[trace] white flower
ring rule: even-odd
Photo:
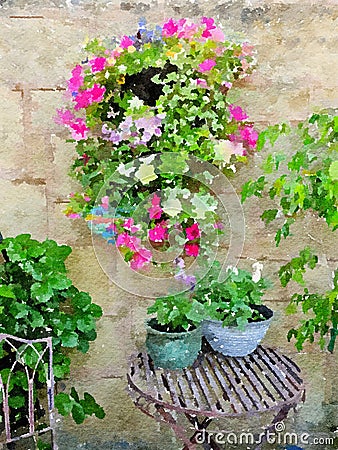
[[[154,170],[154,166],[143,163],[135,174],[136,178],[140,180],[143,185],[149,184],[149,182],[155,180],[157,177]]]
[[[178,199],[172,198],[170,198],[164,202],[163,203],[163,211],[167,214],[172,217],[174,217],[179,214],[182,210],[182,206],[180,200]]]
[[[143,106],[144,104],[143,100],[139,99],[136,95],[135,97],[128,101],[131,109],[137,109]]]
[[[261,278],[261,272],[263,268],[263,264],[259,263],[261,262],[256,262],[252,265],[253,271],[252,278],[255,283],[257,283]]]
[[[117,171],[122,175],[124,175],[129,177],[136,169],[132,164],[130,167],[130,164],[124,165],[123,163],[119,163],[121,164],[117,167]]]

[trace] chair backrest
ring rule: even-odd
[[[50,433],[50,445],[53,450],[57,450],[55,439],[54,396],[52,337],[33,340],[22,339],[8,334],[0,334],[0,347],[3,351],[3,356],[0,360],[0,409],[2,405],[2,412],[4,432],[0,433],[0,443],[10,443],[24,439],[31,438],[36,443],[39,435]],[[18,373],[23,387],[22,391],[24,399],[24,417],[27,423],[19,424],[13,420],[13,412],[11,406],[16,403],[10,400],[13,395],[13,380],[18,378]],[[36,407],[42,396],[41,405],[45,401],[47,413],[43,408],[37,412]],[[37,377],[37,370],[44,372],[43,385]],[[39,416],[44,420],[38,423]]]

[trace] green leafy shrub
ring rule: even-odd
[[[325,220],[331,232],[337,231],[338,225],[338,118],[336,112],[323,111],[298,124],[297,130],[285,124],[275,125],[269,127],[259,135],[257,149],[261,150],[268,140],[273,147],[279,136],[292,132],[292,138],[300,143],[291,154],[270,151],[263,166],[265,174],[245,183],[242,188],[242,202],[252,196],[262,197],[265,195],[275,202],[276,206],[263,212],[261,218],[267,224],[276,221],[278,228],[275,235],[276,246],[279,246],[282,238],[286,239],[291,233],[294,221],[307,217],[308,211]],[[288,332],[288,339],[296,337],[296,347],[301,350],[305,341],[314,342],[315,336],[319,333],[319,343],[322,349],[325,345],[325,336],[329,335],[328,351],[333,351],[337,333],[338,312],[337,279],[337,269],[333,275],[333,289],[323,294],[311,293],[305,288],[303,294],[295,293],[287,310],[290,313],[296,312],[299,304],[308,318],[302,321],[299,327]],[[317,263],[318,259],[309,248],[305,248],[298,256],[293,258],[279,270],[280,281],[284,287],[292,280],[305,286],[303,276],[307,268],[313,269]]]
[[[23,234],[13,238],[1,239],[0,248],[5,260],[0,266],[0,332],[13,335],[25,339],[35,339],[52,337],[53,351],[53,369],[56,382],[68,376],[70,372],[70,349],[75,349],[85,354],[88,350],[90,342],[96,339],[96,320],[102,316],[101,308],[93,303],[89,294],[78,290],[67,275],[65,261],[71,252],[71,247],[64,245],[59,245],[54,241],[48,239],[42,242],[32,239],[29,234]],[[81,401],[73,387],[70,395],[63,393],[56,394],[55,403],[60,413],[65,415],[71,413],[77,423],[82,423],[86,416],[94,414],[100,418],[104,418],[104,411],[89,394],[85,393]],[[10,391],[11,407],[18,410],[24,403],[27,379],[23,373],[17,372],[11,379]],[[37,354],[32,350],[24,353],[25,363],[32,369],[36,363]],[[37,385],[45,380],[45,365],[48,361],[44,359],[42,364],[38,366],[36,379]],[[3,340],[0,350],[0,357],[9,360],[14,356]],[[2,369],[0,373],[5,383],[8,378],[8,369]],[[39,344],[35,344],[38,350]]]

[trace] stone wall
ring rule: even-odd
[[[62,213],[68,193],[77,187],[67,174],[74,153],[72,144],[65,143],[66,134],[53,120],[55,109],[64,103],[63,92],[72,67],[78,60],[81,45],[87,37],[127,34],[136,29],[139,18],[144,15],[149,23],[161,23],[165,18],[183,16],[198,17],[202,15],[213,16],[230,32],[242,33],[257,47],[258,69],[238,93],[238,103],[243,105],[259,127],[282,120],[297,122],[321,107],[337,107],[337,24],[338,4],[336,0],[311,2],[298,0],[273,1],[134,0],[0,0],[0,92],[2,101],[0,108],[0,230],[5,237],[27,231],[36,239],[51,238],[74,247],[68,265],[75,284],[81,289],[90,292],[94,300],[103,307],[104,315],[98,324],[98,338],[85,358],[79,357],[74,363],[71,382],[79,388],[93,393],[105,408],[108,416],[102,421],[89,418],[83,426],[76,426],[70,421],[62,419],[59,428],[59,450],[127,448],[113,443],[130,442],[133,448],[171,450],[179,447],[170,431],[154,422],[135,409],[126,392],[126,374],[128,356],[144,339],[143,323],[149,300],[130,295],[110,281],[103,271],[94,251],[90,233],[84,224],[66,219]],[[289,238],[277,252],[273,242],[273,228],[266,229],[260,220],[261,202],[253,201],[244,206],[247,233],[244,250],[240,256],[242,266],[247,267],[257,260],[264,262],[264,274],[276,281],[276,287],[267,297],[267,301],[276,311],[277,318],[266,338],[266,342],[290,354],[302,367],[308,388],[307,399],[296,420],[297,430],[324,430],[337,425],[337,394],[332,380],[337,369],[336,357],[308,345],[301,354],[297,354],[292,343],[286,342],[286,332],[299,318],[285,316],[284,311],[289,292],[278,287],[276,271],[281,264],[306,244],[313,245],[320,257],[320,267],[310,275],[310,286],[320,289],[329,286],[331,270],[337,265],[337,241],[322,222],[311,216],[296,226],[297,234]],[[262,161],[259,155],[249,166],[243,169],[234,183],[236,189]]]

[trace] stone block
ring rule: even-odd
[[[22,163],[25,153],[23,137],[24,130],[23,121],[23,102],[21,92],[14,92],[3,86],[0,89],[1,98],[5,98],[7,100],[2,103],[0,110],[0,137],[1,141],[0,154],[1,162],[0,177],[13,178],[21,175]]]
[[[30,233],[34,239],[42,240],[46,238],[47,232],[47,220],[48,222],[45,192],[45,185],[40,185],[28,184],[24,182],[17,185],[5,180],[0,180],[0,188],[1,196],[3,200],[0,205],[1,227],[1,231],[4,237],[14,236],[21,233]]]
[[[67,205],[66,203],[60,203],[53,198],[49,198],[48,215],[48,236],[58,242],[73,246],[77,245],[80,246],[91,246],[91,236],[87,224],[81,219],[70,219],[65,216],[64,211]]]

